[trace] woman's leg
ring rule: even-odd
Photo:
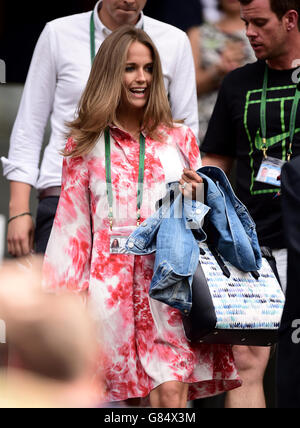
[[[187,403],[188,389],[188,384],[183,383],[178,381],[170,381],[162,384],[150,392],[150,403],[152,408],[186,408]]]

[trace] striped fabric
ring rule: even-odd
[[[267,260],[263,258],[263,262],[262,267],[259,271],[260,276],[258,280],[253,277],[251,273],[246,273],[237,269],[231,264],[224,260],[226,266],[230,272],[230,278],[226,278],[206,244],[201,243],[201,248],[205,251],[200,256],[200,261],[205,274],[215,309],[217,318],[216,329],[278,329],[281,320],[285,299],[284,295],[278,282]]]

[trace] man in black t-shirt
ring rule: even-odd
[[[255,64],[247,65],[230,73],[224,80],[201,150],[205,153],[202,164],[220,166],[226,173],[230,173],[234,161],[237,160],[236,181],[236,190],[239,197],[248,208],[256,223],[260,244],[271,247],[277,260],[277,265],[283,284],[286,282],[286,254],[282,221],[279,177],[283,163],[300,153],[300,94],[297,90],[298,71],[295,67],[300,64],[300,0],[239,0],[241,4],[241,18],[245,21],[247,35],[258,60]],[[227,394],[227,407],[264,407],[265,403],[262,382],[269,355],[268,348],[234,347],[234,355],[243,383],[242,387]],[[190,172],[190,179],[197,181],[196,177]],[[264,175],[265,168],[268,168],[268,174]]]
[[[237,195],[248,208],[257,225],[257,231],[261,245],[277,249],[285,247],[282,224],[281,201],[278,196],[280,185],[274,185],[256,180],[264,158],[260,126],[260,113],[262,93],[266,64],[262,59],[253,64],[249,64],[242,68],[235,70],[226,77],[211,119],[206,137],[200,149],[208,155],[204,159],[204,164],[211,163],[216,164],[221,158],[223,167],[229,172],[233,159],[237,161],[236,180],[236,187]],[[294,69],[290,70],[273,69],[268,67],[268,87],[266,103],[267,135],[267,157],[275,158],[283,161],[287,160],[290,144],[289,132],[291,111],[297,85],[293,81]],[[300,114],[298,114],[295,123],[295,133],[292,145],[292,153],[293,157],[300,154]],[[277,175],[280,176],[280,168]],[[300,113],[300,103],[298,109]]]

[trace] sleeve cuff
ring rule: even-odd
[[[23,182],[32,186],[35,186],[37,181],[39,170],[37,169],[33,169],[29,171],[22,165],[12,161],[4,157],[1,157],[2,164],[3,168],[3,174],[7,180],[14,181]]]
[[[201,202],[185,198],[184,203],[184,211],[188,228],[193,229],[199,229],[202,227],[202,223],[205,216],[210,210],[210,208],[206,205]]]

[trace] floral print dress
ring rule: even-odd
[[[105,171],[105,149],[102,137],[87,156],[64,159],[63,167],[62,190],[57,211],[44,262],[44,284],[47,288],[71,290],[79,293],[87,290],[90,310],[99,327],[99,342],[102,354],[98,369],[105,382],[105,400],[110,401],[120,401],[135,397],[147,397],[152,389],[167,381],[179,381],[189,383],[189,400],[210,396],[241,386],[230,346],[194,344],[189,343],[185,337],[179,310],[149,298],[148,292],[153,272],[155,255],[141,256],[110,253],[111,236],[116,234],[123,236],[130,234],[136,226],[137,187],[139,163],[139,144],[128,133],[111,126],[111,157],[114,204],[114,222],[112,232],[109,226]],[[189,158],[191,167],[197,170],[201,165],[200,154],[196,139],[191,130],[183,125],[175,125],[174,129],[164,129],[164,143],[146,137],[144,192],[141,214],[143,220],[154,212],[157,199],[165,192],[165,175],[159,154],[168,148],[179,145]],[[74,147],[73,139],[68,139],[67,149]],[[183,171],[177,171],[179,179]]]

